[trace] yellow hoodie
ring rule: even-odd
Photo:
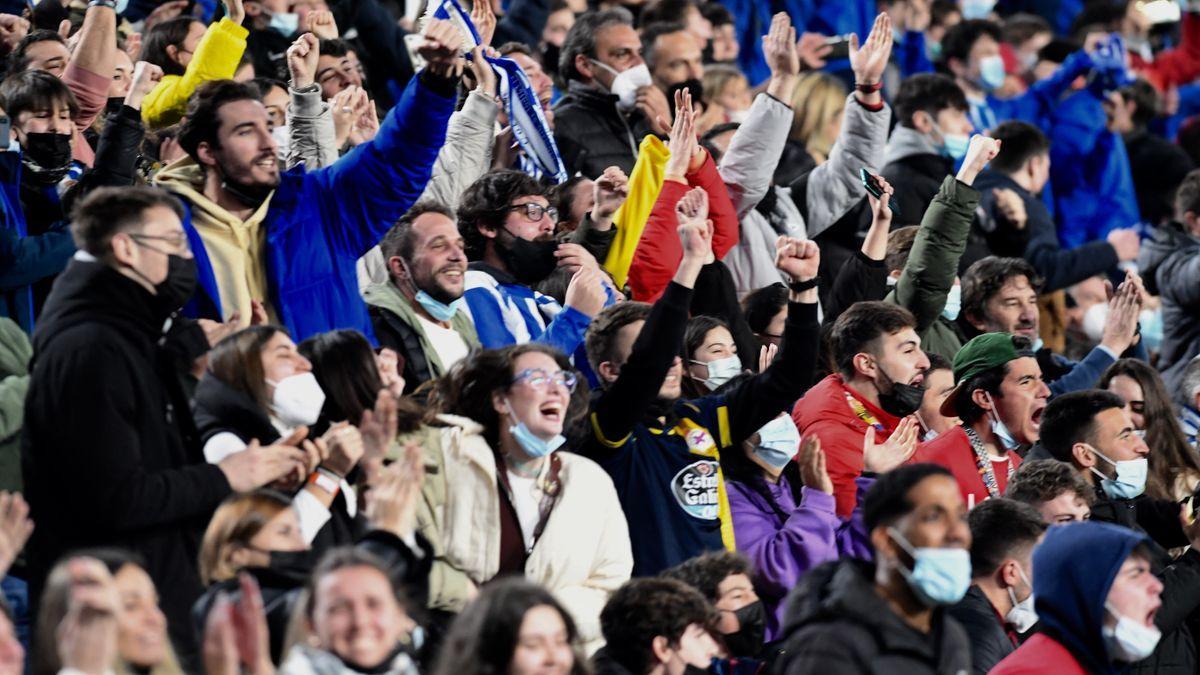
[[[638,157],[630,175],[628,198],[614,216],[614,222],[617,232],[604,263],[605,268],[611,273],[618,288],[625,285],[634,254],[652,209],[662,187],[665,175],[665,165],[670,155],[668,147],[655,135],[647,135],[640,144]]]
[[[144,100],[142,108],[143,119],[148,129],[159,129],[179,122],[184,115],[189,98],[199,85],[207,81],[233,78],[246,47],[247,29],[227,18],[223,18],[218,22],[209,26],[199,43],[183,75],[165,75]]]
[[[260,299],[273,321],[276,315],[270,301],[264,250],[266,230],[262,225],[271,203],[272,192],[258,209],[245,222],[203,195],[204,173],[192,157],[185,157],[161,169],[154,179],[154,183],[190,203],[192,224],[200,235],[213,270],[218,289],[222,311],[228,316],[234,311],[240,312],[243,325],[248,325],[252,312],[251,299]]]

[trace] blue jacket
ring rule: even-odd
[[[1074,523],[1049,528],[1042,543],[1034,550],[1032,562],[1035,605],[1042,631],[1067,647],[1080,664],[1093,673],[1117,672],[1109,658],[1102,634],[1102,626],[1107,613],[1104,605],[1118,570],[1136,546],[1151,540],[1145,535],[1114,524],[1092,521]]]
[[[34,304],[31,286],[34,282],[61,272],[76,250],[67,222],[58,222],[42,235],[28,236],[26,221],[20,197],[21,156],[19,152],[2,151],[0,155],[0,315],[15,320],[27,334],[32,332],[34,325]]]
[[[1107,129],[1105,113],[1098,99],[1091,92],[1083,91],[1066,98],[1053,110],[1053,125],[1049,135],[1053,140],[1051,147],[1051,181],[1054,187],[1054,212],[1059,215],[1058,234],[1063,248],[1075,248],[1087,242],[1105,238],[1110,230],[1135,226],[1140,218],[1127,152],[1121,137]]]
[[[366,305],[359,295],[355,267],[356,261],[378,242],[394,222],[416,201],[430,178],[435,159],[445,140],[447,122],[454,109],[455,96],[433,90],[440,83],[424,73],[411,80],[402,97],[384,120],[375,139],[356,148],[329,167],[306,172],[301,166],[283,173],[263,225],[267,234],[264,248],[270,297],[281,323],[297,342],[317,333],[338,329],[356,329],[374,340]],[[185,310],[187,314],[220,320],[223,316],[213,266],[199,234],[192,223],[190,205],[184,223],[198,269],[199,291]],[[163,188],[172,189],[172,182],[163,181]]]
[[[1049,133],[1053,119],[1055,107],[1077,77],[1092,68],[1093,64],[1091,57],[1081,50],[1071,54],[1051,76],[1035,83],[1024,94],[1008,99],[1001,99],[989,94],[983,103],[969,101],[969,117],[978,132],[993,128],[999,123],[1010,120],[1018,120],[1032,124]]]

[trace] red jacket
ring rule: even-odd
[[[1016,650],[1003,659],[990,671],[988,675],[1040,675],[1044,673],[1052,673],[1056,675],[1088,675],[1086,671],[1065,646],[1045,634],[1039,633],[1031,637]]]
[[[694,187],[702,187],[709,196],[709,216],[714,226],[712,246],[716,260],[720,260],[738,243],[739,225],[736,211],[723,181],[712,158],[707,153],[700,167],[686,176],[689,184],[685,185],[673,180],[666,180],[653,207],[645,228],[640,238],[627,277],[633,300],[655,302],[673,277],[682,258],[682,248],[676,231],[678,224],[675,214],[675,206],[684,195]]]
[[[959,485],[964,500],[970,509],[990,497],[978,468],[975,455],[965,431],[962,427],[957,427],[920,446],[908,463],[928,462],[940,465],[951,471]],[[1008,452],[1009,461],[991,462],[1001,496],[1006,492],[1010,460],[1014,471],[1019,466],[1021,459],[1015,452]]]
[[[831,374],[814,386],[797,403],[791,416],[803,436],[815,434],[819,439],[827,460],[827,470],[833,483],[838,515],[846,519],[853,512],[856,501],[856,479],[864,471],[862,449],[868,424],[855,413],[846,397],[847,392],[861,403],[863,407],[883,428],[876,431],[875,443],[881,443],[887,439],[901,420],[871,404],[846,385],[841,374]]]
[[[1200,76],[1200,15],[1192,12],[1184,12],[1181,21],[1180,46],[1166,50],[1155,55],[1152,61],[1148,62],[1135,53],[1130,52],[1131,64],[1138,75],[1144,78],[1161,92],[1191,82]]]

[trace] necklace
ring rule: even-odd
[[[993,464],[982,441],[974,430],[964,426],[965,431],[974,452],[977,468],[990,497],[997,498],[1001,496],[997,481]],[[1008,460],[1007,480],[1011,481],[1012,477],[1015,472],[1010,456]]]

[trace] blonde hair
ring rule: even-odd
[[[235,546],[246,546],[265,525],[285,509],[291,507],[291,500],[283,494],[268,490],[258,490],[250,493],[234,495],[228,498],[217,508],[204,534],[199,555],[199,568],[202,584],[207,585],[233,578],[239,570],[228,561]]]
[[[825,162],[837,138],[827,138],[824,133],[830,123],[844,111],[847,92],[843,84],[835,78],[824,73],[814,72],[802,77],[797,85],[792,101],[794,117],[789,139],[803,144],[819,163]]]
[[[737,67],[726,64],[709,64],[705,66],[702,81],[702,88],[706,102],[712,102],[722,94],[729,83],[738,79],[745,80],[745,77]]]

